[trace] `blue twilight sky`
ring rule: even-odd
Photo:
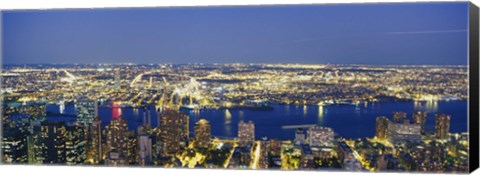
[[[3,64],[46,63],[226,63],[292,63],[349,64],[353,63],[366,64],[467,64],[468,14],[468,2],[456,2],[454,3],[404,3],[316,5],[270,6],[203,7],[141,8],[109,9],[7,11],[3,11]]]

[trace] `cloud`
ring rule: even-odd
[[[453,33],[466,32],[469,30],[465,29],[459,29],[457,30],[440,30],[424,31],[412,31],[396,32],[391,32],[385,33],[391,35],[395,35],[412,34],[429,34],[446,33]]]

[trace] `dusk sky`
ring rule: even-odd
[[[403,3],[369,4],[319,5],[266,6],[142,8],[65,10],[3,11],[3,64],[46,63],[285,63],[350,64],[467,64],[468,29],[468,2],[457,2],[455,3]]]

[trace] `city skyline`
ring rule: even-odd
[[[2,81],[1,151],[0,164],[19,164],[122,167],[127,166],[177,168],[308,170],[321,171],[462,173],[470,170],[470,137],[476,134],[469,131],[471,69],[467,59],[468,41],[468,2],[452,2],[448,3],[421,3],[325,5],[258,6],[144,8],[2,11],[3,30]]]
[[[23,11],[3,11],[3,64],[44,63],[116,63],[120,62],[149,63],[267,63],[332,64],[402,64],[467,65],[467,20],[458,19],[466,19],[468,3],[456,2],[452,3],[362,4],[337,5],[257,6],[186,7],[77,10]]]

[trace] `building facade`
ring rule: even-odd
[[[194,133],[195,135],[195,142],[196,146],[201,147],[208,147],[209,143],[210,145],[211,137],[211,128],[210,124],[207,120],[203,119],[200,119],[199,121],[195,123]]]
[[[245,146],[251,144],[255,141],[255,127],[253,122],[252,121],[248,121],[247,123],[242,120],[238,123],[238,134],[237,134],[240,146]]]

